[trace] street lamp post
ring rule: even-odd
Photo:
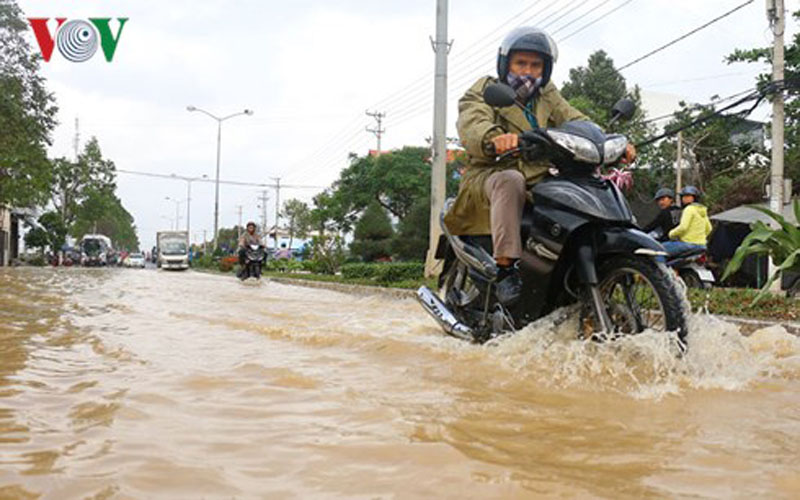
[[[186,201],[187,205],[186,228],[187,233],[191,234],[190,220],[191,204],[191,185],[193,181],[206,180],[208,176],[205,174],[198,178],[186,177],[178,176],[175,174],[171,174],[174,178],[185,180],[187,183],[187,197]]]
[[[197,111],[203,113],[217,121],[218,125],[217,144],[216,167],[215,194],[214,221],[214,248],[218,248],[218,231],[219,209],[219,186],[220,166],[221,144],[221,130],[222,122],[231,118],[242,115],[252,115],[253,111],[249,109],[223,117],[219,117],[205,110],[189,105],[186,109],[191,112]]]
[[[179,211],[180,205],[183,201],[184,200],[179,200],[166,196],[165,200],[174,202],[175,204],[176,211],[175,224],[175,230],[176,232],[179,228],[179,217],[180,219]]]

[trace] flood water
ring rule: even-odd
[[[688,355],[677,359],[666,336],[644,334],[610,346],[575,340],[576,322],[566,311],[545,319],[513,336],[479,347],[446,337],[413,300],[364,297],[266,282],[257,287],[240,284],[232,276],[121,269],[0,269],[0,498],[800,498],[800,340],[776,326],[743,338],[736,327],[704,314],[692,316]]]

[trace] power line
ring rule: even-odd
[[[579,33],[605,18],[609,16],[628,4],[634,0],[627,0],[615,8],[592,21],[586,24],[580,28],[572,32],[559,40],[559,43]]]
[[[215,179],[197,178],[191,178],[168,174],[163,174],[128,170],[122,169],[116,169],[116,172],[134,175],[175,180],[190,180],[200,182],[215,183]],[[277,184],[258,183],[224,180],[219,180],[219,184],[224,184],[241,186],[277,188]],[[290,184],[280,184],[280,188],[305,189],[325,189],[325,186]]]
[[[572,0],[563,7],[547,14],[542,18],[537,18],[552,7],[557,5],[557,1],[550,2],[525,19],[519,19],[522,14],[541,4],[543,0],[538,0],[502,23],[455,55],[449,95],[453,95],[474,78],[477,68],[481,71],[491,63],[495,56],[493,52],[488,54],[488,45],[481,43],[510,24],[521,25],[535,18],[540,23],[549,20],[542,28],[550,27],[570,14],[580,10],[588,3],[577,0]],[[429,112],[433,98],[431,90],[427,88],[428,73],[395,93],[376,103],[392,114],[393,118],[392,123],[396,126]],[[358,139],[358,135],[363,132],[356,131],[347,139],[341,140],[333,139],[318,149],[309,159],[299,162],[308,164],[299,171],[304,172],[316,166],[319,171],[341,161],[339,154],[331,154],[331,148],[338,152],[349,149]],[[619,5],[595,18],[559,40],[561,42],[608,17],[634,0],[625,0]],[[558,32],[593,13],[608,4],[611,0],[600,0],[598,4],[555,30]],[[329,160],[320,166],[315,165],[311,159],[327,155]],[[337,136],[344,136],[350,124],[340,130]],[[505,35],[494,37],[495,44]],[[483,54],[478,53],[485,50]],[[475,53],[469,57],[465,56]]]
[[[701,26],[679,37],[656,49],[642,56],[619,68],[618,71],[621,71],[661,51],[694,34],[719,21],[752,3],[755,0],[748,0],[731,10],[715,18]]]

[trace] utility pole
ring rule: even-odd
[[[447,89],[447,58],[452,42],[447,42],[447,30],[448,0],[437,0],[436,15],[436,40],[431,42],[436,55],[435,60],[433,138],[432,144],[431,203],[429,241],[429,246],[426,260],[425,275],[429,277],[439,274],[442,262],[435,259],[436,250],[441,232],[439,217],[443,207],[446,194],[446,123]]]
[[[268,231],[267,207],[268,197],[267,191],[263,190],[261,195],[258,199],[260,203],[260,207],[262,210],[262,238],[266,242]]]
[[[241,205],[237,205],[238,210],[238,220],[237,233],[237,237],[240,238],[242,234],[242,212],[243,206]]]
[[[79,123],[79,119],[77,116],[75,119],[75,135],[73,141],[74,153],[76,162],[78,161],[80,141]]]
[[[275,187],[276,191],[275,209],[276,213],[275,218],[275,225],[276,229],[274,238],[275,244],[276,249],[278,245],[278,235],[280,216],[280,191],[281,187],[280,185],[281,177],[271,178],[271,179],[277,182]]]
[[[366,131],[372,133],[376,136],[377,140],[377,145],[376,156],[380,156],[381,152],[381,138],[385,130],[382,126],[382,120],[387,114],[379,112],[370,112],[368,109],[365,114],[375,119],[377,123],[377,128],[373,129],[374,128],[365,127]]]
[[[785,123],[783,90],[784,70],[784,43],[785,17],[784,0],[767,0],[767,17],[774,36],[773,55],[773,76],[772,80],[776,87],[773,97],[772,138],[770,205],[772,211],[779,214],[783,214],[784,166],[784,127]],[[773,284],[771,289],[780,293],[781,279],[777,279]],[[777,267],[771,258],[769,268],[770,276],[776,271]]]
[[[683,133],[681,130],[678,134],[677,153],[676,181],[676,201],[679,200],[678,195],[682,188],[682,177],[683,145]]]

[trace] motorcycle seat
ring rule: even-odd
[[[702,248],[692,248],[694,249],[688,249],[674,254],[669,255],[670,260],[690,257],[705,254],[706,250]]]

